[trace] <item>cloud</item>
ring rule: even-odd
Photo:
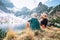
[[[38,4],[40,2],[44,3],[43,4],[49,0],[11,0],[11,1],[14,5],[16,8],[22,8],[26,6],[27,8],[31,9],[35,8]]]
[[[27,22],[26,21],[26,20],[19,17],[17,17],[13,14],[11,14],[7,13],[7,14],[4,12],[0,10],[0,22],[3,24],[0,25],[1,27],[0,28],[4,28],[8,27],[6,28],[10,27],[11,28],[16,27],[16,25],[21,25],[19,27]]]

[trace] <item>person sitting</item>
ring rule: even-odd
[[[31,15],[33,17],[30,20],[28,20],[26,27],[28,29],[27,32],[30,35],[30,37],[32,37],[32,40],[34,40],[34,36],[37,36],[41,30],[41,28],[40,28],[40,24],[37,18],[37,13],[34,13]],[[29,29],[31,29],[29,30]],[[28,31],[29,30],[29,32]],[[31,31],[30,30],[31,30]]]
[[[48,23],[47,15],[48,14],[45,13],[41,14],[41,26],[44,30],[45,29]]]
[[[40,26],[39,22],[37,18],[37,13],[33,13],[31,16],[33,17],[29,20],[28,19],[27,28],[29,27],[33,30],[40,30]]]

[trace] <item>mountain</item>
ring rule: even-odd
[[[49,14],[53,15],[55,13],[58,11],[60,11],[60,4],[54,7],[50,7],[48,10]]]
[[[14,6],[13,3],[9,0],[2,0],[2,1],[6,7],[11,8],[15,7]]]
[[[30,14],[31,10],[26,7],[24,7],[20,10],[22,11],[18,11],[14,14],[17,16],[25,15],[25,16]]]
[[[54,23],[54,19],[56,23],[58,21],[59,23],[60,19],[59,20],[60,16],[60,4],[58,5],[54,7],[51,7],[47,10],[49,10],[48,15],[49,13],[49,18],[51,21],[52,19]]]
[[[24,7],[20,10],[22,11],[18,11],[14,14],[17,16],[26,15],[24,16],[28,15],[33,14],[31,13],[35,12],[39,14],[44,12],[48,10],[48,6],[45,5],[40,2],[37,7],[31,10],[26,7]]]
[[[7,1],[9,0],[0,0],[0,10],[1,10],[7,13],[10,13],[10,10],[7,8],[13,8],[15,6],[10,2]]]
[[[48,10],[48,6],[45,5],[40,2],[36,8],[32,10],[32,12],[41,13],[42,13]]]

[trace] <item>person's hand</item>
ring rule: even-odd
[[[41,28],[44,29],[47,27],[45,25],[41,25]]]

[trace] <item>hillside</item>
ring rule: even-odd
[[[38,32],[30,30],[31,29],[27,29],[23,31],[22,31],[19,33],[15,32],[12,30],[10,30],[8,31],[6,37],[2,40],[60,40],[60,28],[52,27],[48,28],[50,29],[46,28],[44,32],[42,32],[38,31]]]

